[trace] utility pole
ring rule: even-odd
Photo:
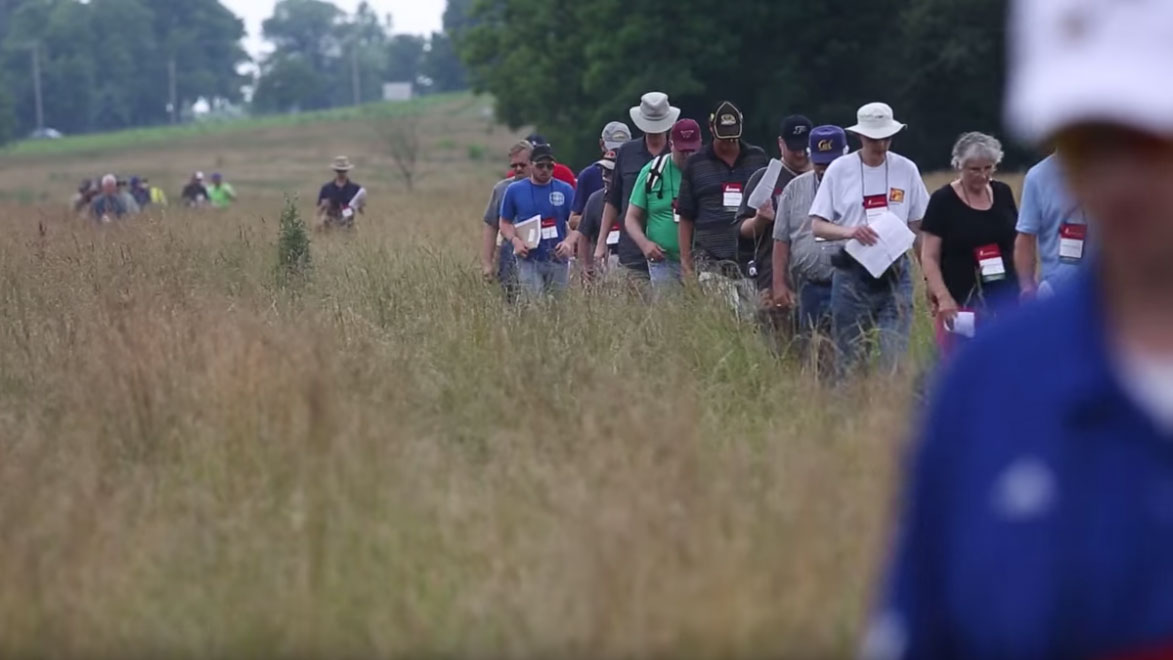
[[[173,55],[168,62],[169,86],[169,103],[171,124],[178,124],[177,82],[176,84],[176,63]]]
[[[34,41],[31,46],[32,52],[32,73],[34,92],[36,125],[38,132],[44,128],[44,119],[42,89],[40,59],[40,52],[39,41]]]
[[[355,106],[361,105],[361,100],[360,79],[358,61],[358,40],[355,38],[352,48],[351,58],[353,101]]]

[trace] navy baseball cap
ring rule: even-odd
[[[779,135],[789,149],[796,151],[808,148],[810,134],[813,124],[807,117],[800,115],[791,115],[782,120]]]
[[[826,165],[830,163],[847,152],[847,137],[844,129],[833,125],[824,125],[811,129],[809,138],[810,158],[815,164]]]

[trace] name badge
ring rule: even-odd
[[[558,231],[555,219],[549,218],[541,219],[541,239],[545,240],[558,239]]]
[[[975,256],[978,263],[982,282],[985,283],[997,281],[1005,279],[1006,275],[1005,265],[998,244],[989,244],[975,249]]]
[[[679,224],[680,222],[680,216],[677,207],[677,200],[673,200],[672,203],[673,219],[674,223]]]
[[[882,193],[874,195],[866,195],[863,199],[863,207],[866,213],[866,217],[870,220],[875,218],[887,211],[888,207],[888,196]]]
[[[743,188],[741,184],[737,183],[725,183],[723,186],[723,206],[729,209],[738,209],[742,203],[743,193]]]
[[[1062,263],[1077,264],[1082,261],[1087,231],[1087,226],[1082,224],[1065,223],[1061,226],[1060,233],[1059,256]]]
[[[620,238],[620,230],[617,224],[612,226],[612,228],[607,237],[606,242],[607,245],[612,246],[618,245]]]

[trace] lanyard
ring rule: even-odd
[[[862,157],[862,153],[858,153],[861,178],[861,193],[864,200],[869,196],[866,193],[866,181],[864,177],[865,173],[864,168],[864,163]],[[889,167],[889,160],[885,154],[884,168],[885,166],[885,184],[883,193],[886,200],[890,190]]]

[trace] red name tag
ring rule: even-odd
[[[552,218],[543,218],[541,221],[541,239],[545,240],[558,239],[558,234],[556,220]]]
[[[1086,240],[1087,229],[1087,225],[1066,223],[1061,226],[1060,235],[1063,238],[1083,241]]]
[[[876,195],[868,195],[863,198],[863,207],[868,210],[887,208],[888,204],[887,196],[884,194],[878,194]]]
[[[723,192],[723,206],[734,209],[740,207],[742,200],[742,185],[739,183],[725,183],[722,188]]]
[[[1064,223],[1060,229],[1059,254],[1060,259],[1063,263],[1076,264],[1082,261],[1088,225],[1068,223]]]
[[[991,282],[1004,279],[1006,275],[1005,267],[999,246],[996,244],[991,244],[979,247],[974,250],[980,273],[982,282]]]

